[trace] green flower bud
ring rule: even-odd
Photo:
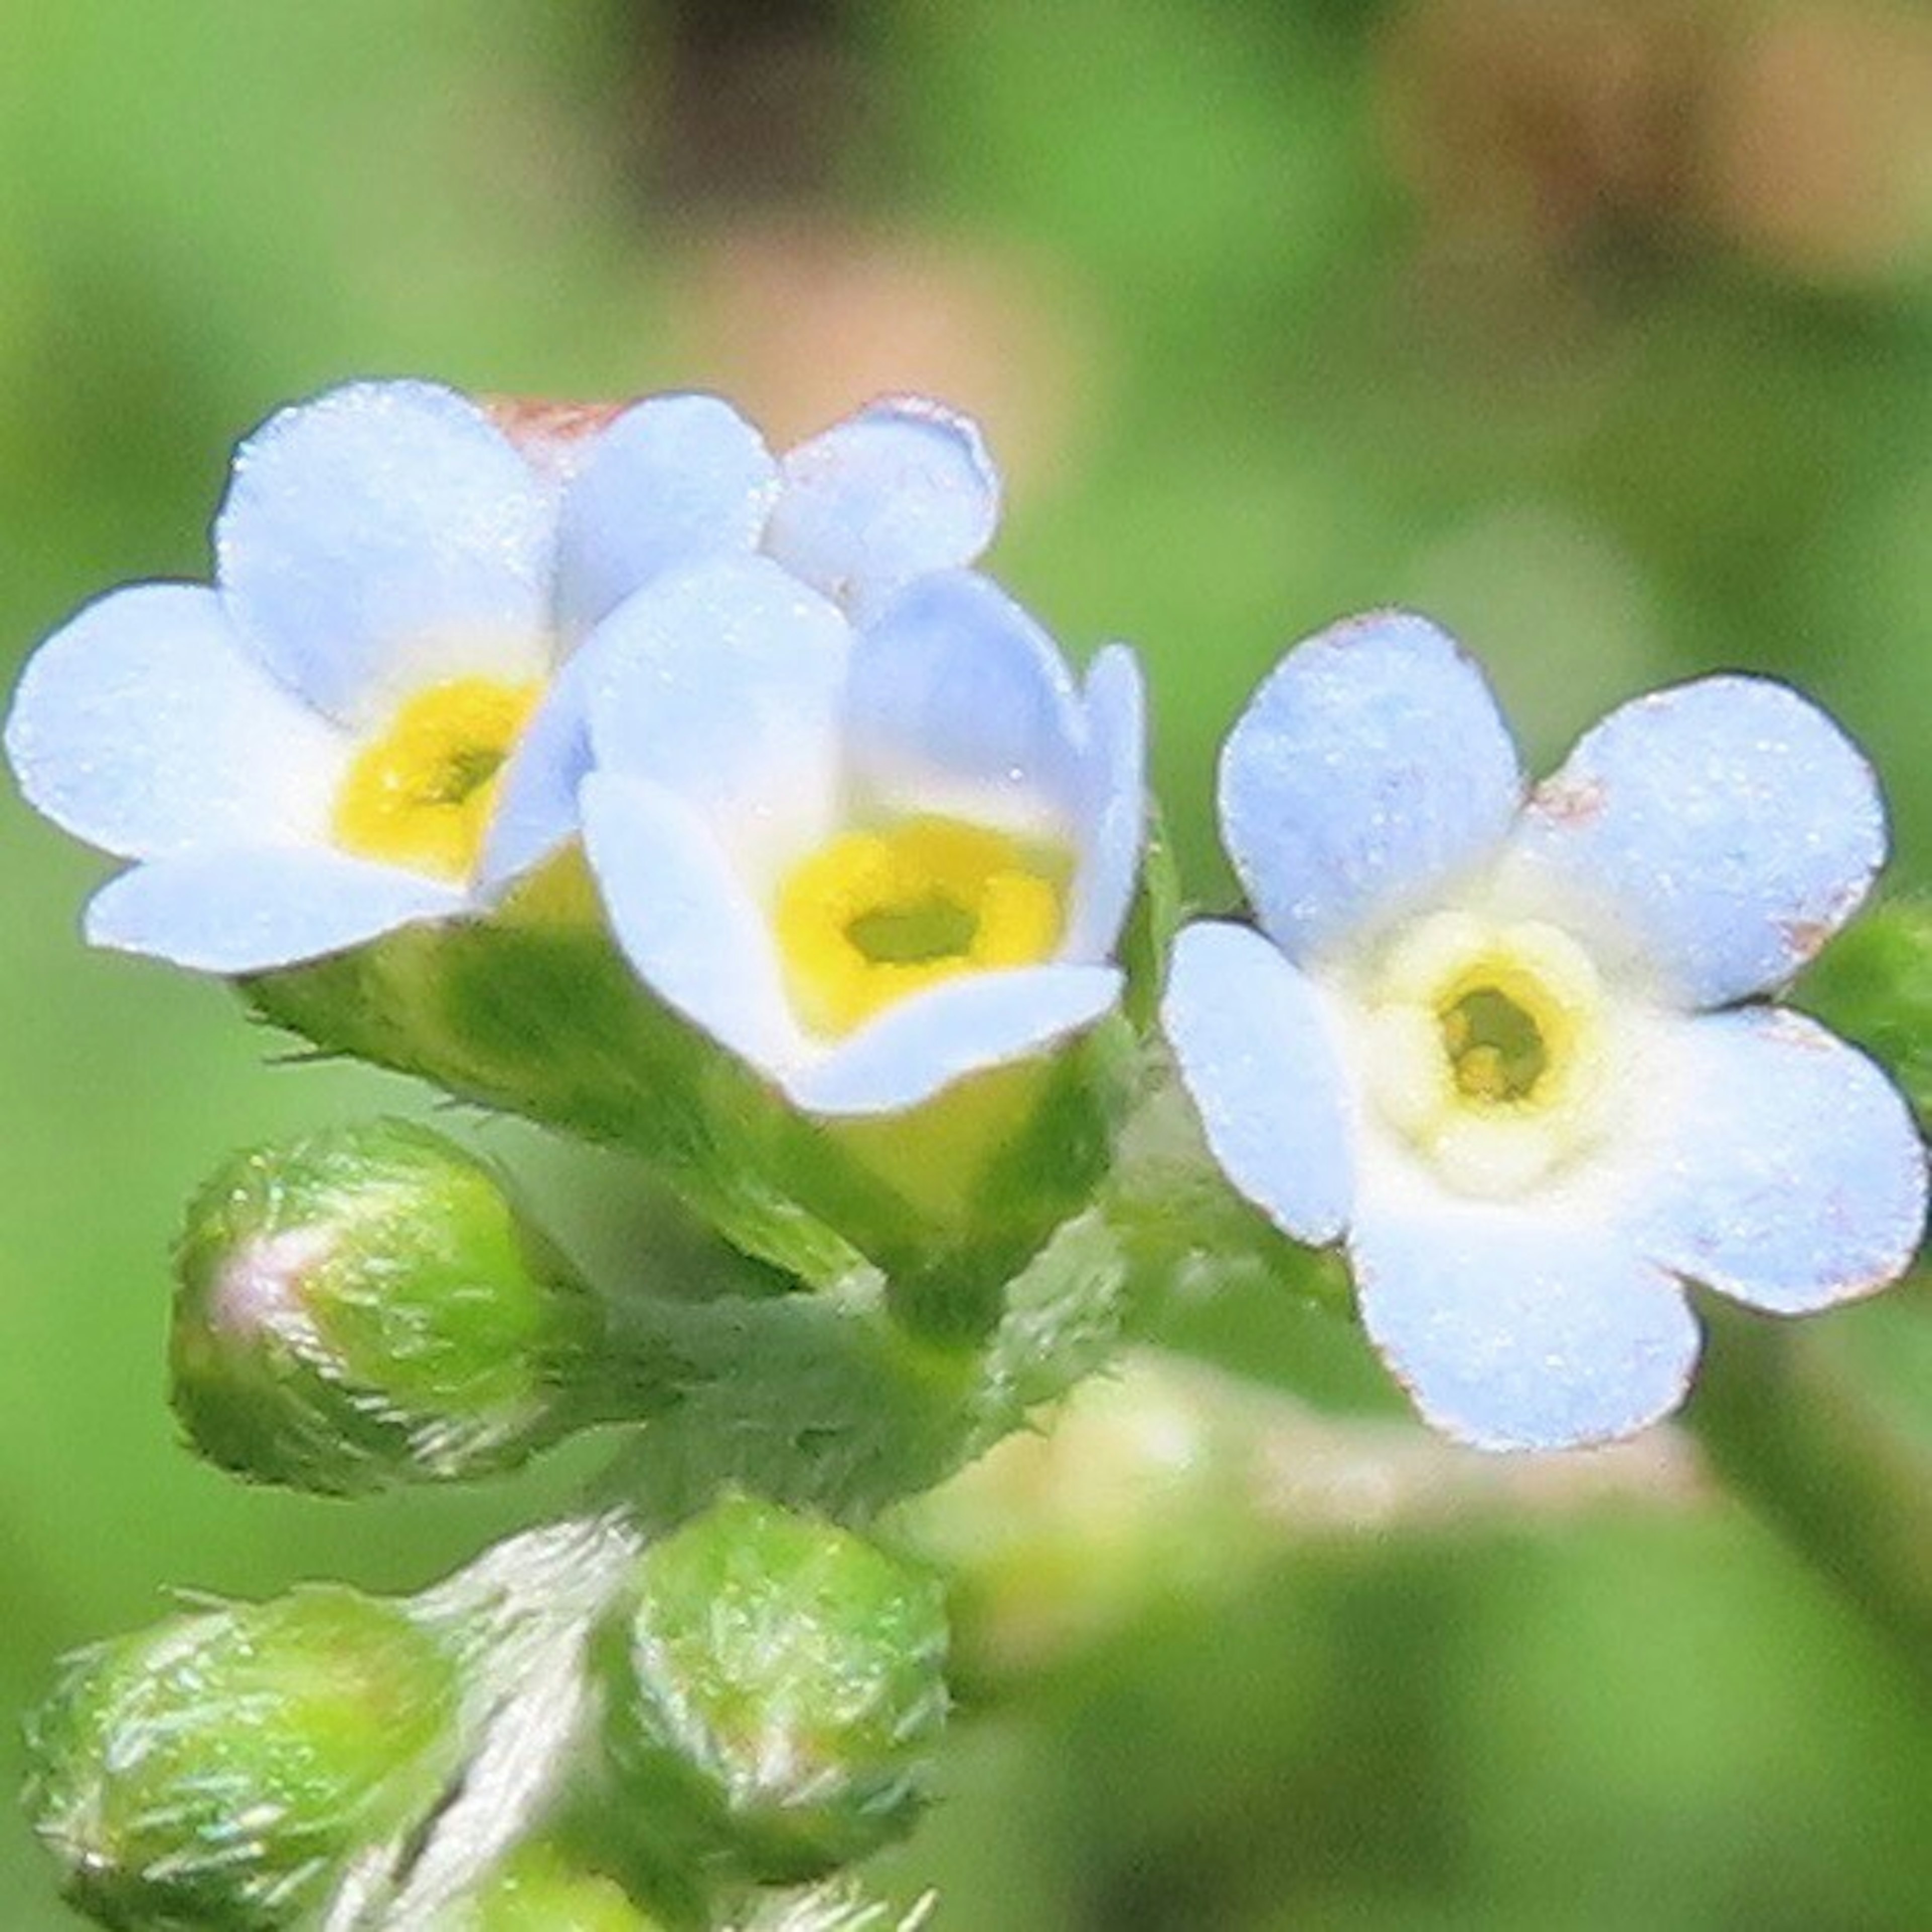
[[[553,1844],[539,1841],[520,1848],[471,1896],[438,1918],[434,1932],[661,1932],[661,1922],[644,1912],[614,1880],[578,1867]]]
[[[353,1492],[394,1480],[451,1479],[505,1468],[566,1431],[574,1419],[564,1393],[579,1364],[596,1354],[602,1336],[599,1306],[560,1257],[520,1219],[489,1170],[436,1135],[406,1123],[385,1121],[337,1129],[239,1157],[213,1178],[191,1207],[179,1250],[171,1352],[173,1403],[196,1446],[212,1460],[248,1476],[328,1492]]]
[[[718,1855],[762,1881],[794,1880],[818,1874],[860,1857],[910,1827],[921,1801],[926,1756],[944,1721],[946,1620],[938,1583],[840,1528],[748,1498],[729,1498],[644,1553],[636,1564],[634,1598],[602,1636],[600,1660],[608,1676],[608,1736],[619,1798],[642,1838],[694,1856]]]
[[[290,1924],[324,1898],[344,1856],[408,1827],[429,1810],[455,1766],[456,1670],[447,1653],[400,1608],[334,1586],[314,1586],[275,1600],[186,1616],[70,1657],[53,1695],[30,1720],[28,1808],[35,1830],[64,1866],[68,1894],[80,1908],[112,1926],[260,1932]]]

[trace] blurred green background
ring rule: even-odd
[[[588,398],[715,386],[789,441],[885,388],[926,388],[982,414],[1010,481],[994,567],[1076,651],[1124,635],[1147,654],[1156,694],[1158,774],[1196,896],[1224,892],[1209,814],[1214,746],[1249,688],[1292,638],[1366,603],[1418,604],[1482,651],[1538,765],[1619,698],[1720,664],[1794,676],[1844,718],[1886,774],[1904,883],[1932,869],[1932,17],[1862,0],[1070,0],[621,5],[616,0],[0,1],[0,648],[16,660],[81,602],[126,578],[206,574],[206,532],[234,439],[274,406],[352,374],[426,374],[476,389]],[[942,1808],[883,1876],[907,1895],[936,1880],[949,1928],[1921,1928],[1932,1922],[1932,1737],[1919,1685],[1769,1536],[1721,1501],[1642,1496],[1397,1526],[1366,1490],[1232,1608],[1168,1606],[1027,1703],[962,1726]],[[280,1069],[223,988],[80,949],[76,908],[103,866],[0,800],[8,915],[1,928],[0,1706],[37,1696],[57,1651],[159,1615],[171,1588],[256,1593],[314,1574],[414,1588],[571,1490],[581,1454],[496,1490],[345,1508],[249,1492],[199,1467],[176,1445],[161,1393],[166,1252],[184,1193],[232,1148],[298,1124],[421,1099],[344,1069]],[[1904,1413],[1932,1414],[1932,1322],[1908,1294],[1844,1320]],[[67,1925],[38,1851],[0,1816],[0,1924]],[[1227,1330],[1272,1359],[1265,1310]]]

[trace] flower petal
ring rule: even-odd
[[[1589,1219],[1542,1215],[1517,1203],[1498,1206],[1422,1191],[1419,1182],[1393,1198],[1384,1188],[1364,1189],[1348,1240],[1363,1320],[1370,1338],[1428,1421],[1448,1434],[1482,1448],[1556,1450],[1612,1439],[1635,1432],[1674,1409],[1686,1391],[1700,1346],[1700,1331],[1676,1282],[1636,1256],[1619,1231]]]
[[[1234,924],[1202,922],[1184,928],[1176,940],[1162,1012],[1162,1026],[1175,1054],[1184,1084],[1200,1116],[1210,1149],[1234,1186],[1294,1239],[1316,1246],[1336,1240],[1348,1221],[1353,1189],[1348,1085],[1314,986],[1262,935]]]
[[[86,910],[86,934],[90,944],[158,958],[195,970],[230,974],[261,971],[337,952],[410,922],[460,914],[467,906],[461,890],[422,875],[367,862],[322,847],[195,851],[140,866],[110,882],[96,895]]]
[[[1084,689],[1087,741],[1082,768],[1082,802],[1078,832],[1081,856],[1072,884],[1069,920],[1059,956],[1068,960],[1098,960],[1110,956],[1118,941],[1137,884],[1146,827],[1144,691],[1138,661],[1126,646],[1114,644],[1099,652],[1090,668]]]
[[[1926,1156],[1904,1098],[1871,1060],[1811,1021],[1790,1011],[1756,1009],[1694,1018],[1676,1028],[1666,1044],[1674,1095],[1658,1112],[1672,1121],[1642,1213],[1640,1238],[1649,1259],[1762,1309],[1780,1314],[1808,1312],[1880,1289],[1909,1267],[1924,1232],[1927,1202]]]
[[[489,899],[548,856],[578,830],[578,790],[592,763],[587,706],[596,686],[597,656],[588,646],[564,661],[502,774],[497,798],[473,880],[478,894]]]
[[[784,1076],[783,1084],[797,1105],[814,1113],[844,1115],[881,1114],[914,1106],[960,1078],[1031,1054],[1094,1023],[1118,1003],[1124,982],[1119,971],[1105,967],[1050,965],[961,975],[900,1001],[820,1059]]]
[[[732,1051],[770,1075],[778,1075],[808,1049],[789,1009],[766,920],[704,820],[682,799],[636,778],[596,771],[584,782],[580,806],[586,853],[618,943],[649,989]]]
[[[563,497],[559,537],[557,607],[566,634],[579,637],[630,594],[669,568],[714,556],[749,555],[755,548],[779,488],[777,466],[756,431],[722,400],[702,394],[653,397],[630,408],[597,435],[589,457]]]
[[[352,383],[275,415],[241,448],[215,530],[220,586],[238,628],[280,679],[338,722],[360,726],[382,716],[409,692],[442,678],[474,674],[520,680],[542,676],[550,661],[549,592],[554,537],[552,491],[479,409],[448,389],[416,381]]]
[[[848,624],[836,609],[767,560],[754,558],[680,571],[626,602],[585,646],[596,653],[589,703],[592,746],[598,767],[644,780],[675,794],[708,824],[747,872],[766,875],[825,837],[840,802],[839,718],[851,642]]]
[[[890,809],[944,813],[1016,831],[1071,836],[1081,808],[1085,735],[1070,674],[1054,644],[1024,611],[984,578],[964,571],[928,574],[901,592],[880,619],[857,633],[846,715],[852,777],[874,800]]]
[[[992,538],[999,512],[999,481],[976,426],[968,418],[920,398],[897,398],[876,403],[791,452],[783,461],[784,490],[772,514],[766,547],[788,569],[862,617],[879,609],[894,591],[926,572],[969,564],[979,556]]]
[[[5,729],[7,752],[28,800],[70,832],[122,856],[147,857],[236,843],[298,842],[320,836],[349,750],[345,739],[277,682],[239,644],[215,592],[200,586],[148,584],[115,592],[86,608],[37,652],[24,672]]]
[[[1521,802],[1520,773],[1510,737],[1481,674],[1448,635],[1420,617],[1394,612],[1372,614],[1336,626],[1291,651],[1260,688],[1230,734],[1222,754],[1219,798],[1225,843],[1266,930],[1293,959],[1300,960],[1428,892],[1499,844]]]
[[[1580,741],[1563,769],[1532,797],[1514,849],[1539,875],[1552,877],[1596,910],[1600,923],[1638,950],[1670,993],[1695,1006],[1719,1005],[1781,983],[1808,960],[1861,903],[1886,853],[1885,815],[1874,778],[1862,755],[1823,712],[1786,687],[1765,680],[1724,676],[1655,694],[1616,710]]]

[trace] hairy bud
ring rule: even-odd
[[[926,1756],[944,1720],[945,1615],[938,1585],[844,1529],[750,1498],[728,1499],[641,1556],[628,1605],[604,1632],[610,1755],[626,1810],[670,1847],[682,1838],[766,1880],[802,1879],[860,1857],[910,1826],[920,1802]]]
[[[456,1669],[445,1650],[402,1610],[334,1586],[314,1586],[266,1604],[230,1606],[180,1618],[70,1657],[54,1694],[30,1720],[28,1808],[35,1829],[64,1866],[69,1894],[80,1910],[126,1929],[192,1926],[258,1932],[292,1924],[325,1896],[344,1856],[425,1816],[455,1766]]]
[[[258,1479],[340,1494],[397,1481],[446,1480],[511,1466],[571,1426],[567,1390],[578,1365],[596,1352],[602,1332],[599,1306],[560,1256],[518,1216],[490,1170],[440,1137],[405,1122],[378,1121],[329,1131],[241,1156],[214,1177],[192,1206],[179,1250],[171,1354],[174,1406],[196,1447],[213,1462]]]

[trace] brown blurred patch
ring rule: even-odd
[[[1091,417],[1106,379],[1106,356],[1094,311],[1060,266],[1019,250],[849,224],[830,217],[737,220],[695,238],[671,298],[674,360],[694,384],[714,386],[734,398],[780,447],[799,440],[881,394],[907,392],[930,394],[970,413],[980,421],[1004,473],[1024,490],[1060,470]]]
[[[1840,282],[1883,277],[1932,251],[1932,20],[1920,11],[1846,3],[1791,5],[1762,19],[1741,39],[1718,80],[1702,135],[1696,194],[1703,218],[1760,257],[1804,278]]]
[[[1379,51],[1378,98],[1382,134],[1395,171],[1417,198],[1427,225],[1424,245],[1485,262],[1589,264],[1615,250],[1620,261],[1730,245],[1802,279],[1842,281],[1885,277],[1932,251],[1932,17],[1881,0],[1793,0],[1768,7],[1720,0],[1684,6],[1646,0],[1416,0],[1394,16]]]
[[[1678,202],[1708,30],[1700,9],[1636,0],[1420,0],[1394,15],[1382,48],[1378,100],[1384,139],[1397,172],[1416,194],[1432,223],[1452,233],[1478,233],[1523,250],[1542,250],[1587,242],[1607,224],[1649,224]]]

